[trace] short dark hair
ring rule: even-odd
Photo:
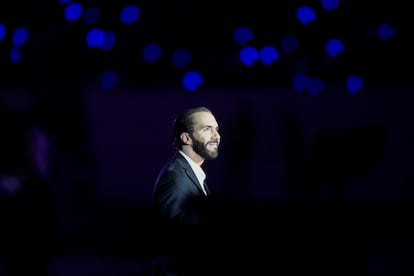
[[[194,125],[193,116],[194,113],[203,112],[207,112],[212,113],[208,108],[204,107],[200,106],[202,107],[196,107],[190,108],[184,111],[177,116],[174,121],[173,126],[173,139],[172,143],[173,147],[177,149],[181,149],[183,144],[181,140],[180,135],[184,132],[192,133],[194,129],[193,130]]]

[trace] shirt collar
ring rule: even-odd
[[[187,155],[183,152],[184,151],[179,150],[179,153],[184,156],[185,159],[187,160],[191,167],[197,178],[201,185],[202,184],[203,184],[205,180],[206,176],[206,175],[202,168],[198,165]]]

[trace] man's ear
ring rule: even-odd
[[[191,143],[191,139],[189,135],[190,134],[186,132],[182,132],[184,133],[181,133],[180,138],[183,143],[183,144],[188,145],[192,144]]]

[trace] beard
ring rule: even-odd
[[[208,149],[206,144],[204,144],[198,140],[193,137],[191,137],[193,141],[193,149],[195,153],[196,153],[206,160],[211,160],[217,158],[218,154],[218,150],[211,151],[209,150]]]

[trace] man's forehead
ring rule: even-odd
[[[204,112],[198,112],[193,114],[194,122],[197,125],[217,125],[217,123],[215,117],[210,112],[206,112],[202,111]]]

